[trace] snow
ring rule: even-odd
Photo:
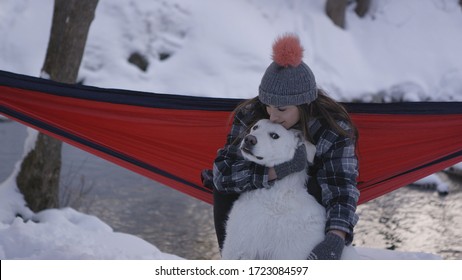
[[[85,84],[103,87],[188,95],[248,98],[256,95],[261,76],[271,60],[271,45],[276,36],[286,32],[298,33],[305,50],[304,60],[312,69],[319,85],[340,101],[358,100],[462,101],[462,32],[462,10],[457,0],[374,0],[370,13],[363,18],[358,18],[350,6],[346,13],[347,28],[343,30],[336,27],[324,14],[324,0],[303,1],[253,0],[195,0],[148,1],[136,0],[100,0],[91,28],[78,79]],[[69,208],[48,210],[33,214],[28,208],[14,183],[19,164],[7,180],[0,184],[0,259],[180,259],[180,257],[160,252],[156,247],[137,237],[116,232],[96,217],[83,214]],[[41,73],[51,25],[53,0],[2,0],[0,14],[0,70],[47,78],[47,73]],[[439,256],[422,253],[402,253],[369,248],[359,248],[365,259],[433,259]],[[145,73],[128,61],[129,55],[136,51],[148,60],[149,65]],[[32,130],[25,144],[25,151],[31,148],[35,136]],[[164,53],[170,56],[166,59],[160,59]]]
[[[449,185],[441,179],[435,174],[431,174],[431,175],[425,177],[413,183],[413,185],[415,185],[424,188],[435,188],[439,194],[444,195],[448,194],[449,190]],[[457,166],[453,166],[454,169]]]

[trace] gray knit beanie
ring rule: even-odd
[[[288,34],[277,39],[273,45],[273,61],[266,70],[262,78],[259,90],[259,98],[262,103],[278,107],[290,105],[299,105],[312,102],[317,98],[317,89],[314,75],[308,65],[302,61],[303,49],[300,44],[299,38],[296,35]]]

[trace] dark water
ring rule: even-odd
[[[62,201],[83,212],[97,216],[117,231],[136,235],[153,244],[162,251],[190,259],[215,259],[219,258],[214,232],[211,206],[188,196],[119,167],[111,163],[64,144],[63,151],[62,190],[63,196]],[[435,190],[410,187],[405,187],[359,206],[360,221],[356,227],[355,245],[404,251],[424,252],[437,254],[446,259],[462,259],[462,179],[444,174],[440,174],[441,178],[450,183],[450,194],[444,197],[439,196]],[[0,122],[0,181],[4,180],[11,172],[15,163],[21,157],[26,133],[25,127],[13,122]]]
[[[441,173],[437,173],[441,178],[449,183],[450,188],[448,196],[440,196],[435,190],[416,187],[405,187],[373,200],[358,207],[358,213],[361,219],[355,229],[355,244],[361,246],[393,249],[403,251],[425,252],[437,254],[446,259],[462,259],[462,181],[460,177],[451,176]]]

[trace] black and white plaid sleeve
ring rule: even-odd
[[[323,168],[319,169],[317,173],[317,179],[322,191],[322,202],[326,210],[327,215],[326,232],[335,229],[347,232],[346,243],[351,244],[353,237],[353,228],[359,219],[356,213],[356,208],[359,197],[359,191],[356,184],[356,178],[358,174],[358,162],[355,151],[355,142],[350,138],[339,135],[331,130],[325,130],[317,144],[317,149],[322,159]],[[348,129],[348,126],[342,122],[340,124],[344,129]]]

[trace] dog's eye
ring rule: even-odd
[[[256,125],[252,127],[252,130],[254,130],[258,129],[258,125]]]
[[[269,133],[270,137],[273,139],[278,139],[279,137],[279,135],[278,134],[273,132],[274,133]]]

